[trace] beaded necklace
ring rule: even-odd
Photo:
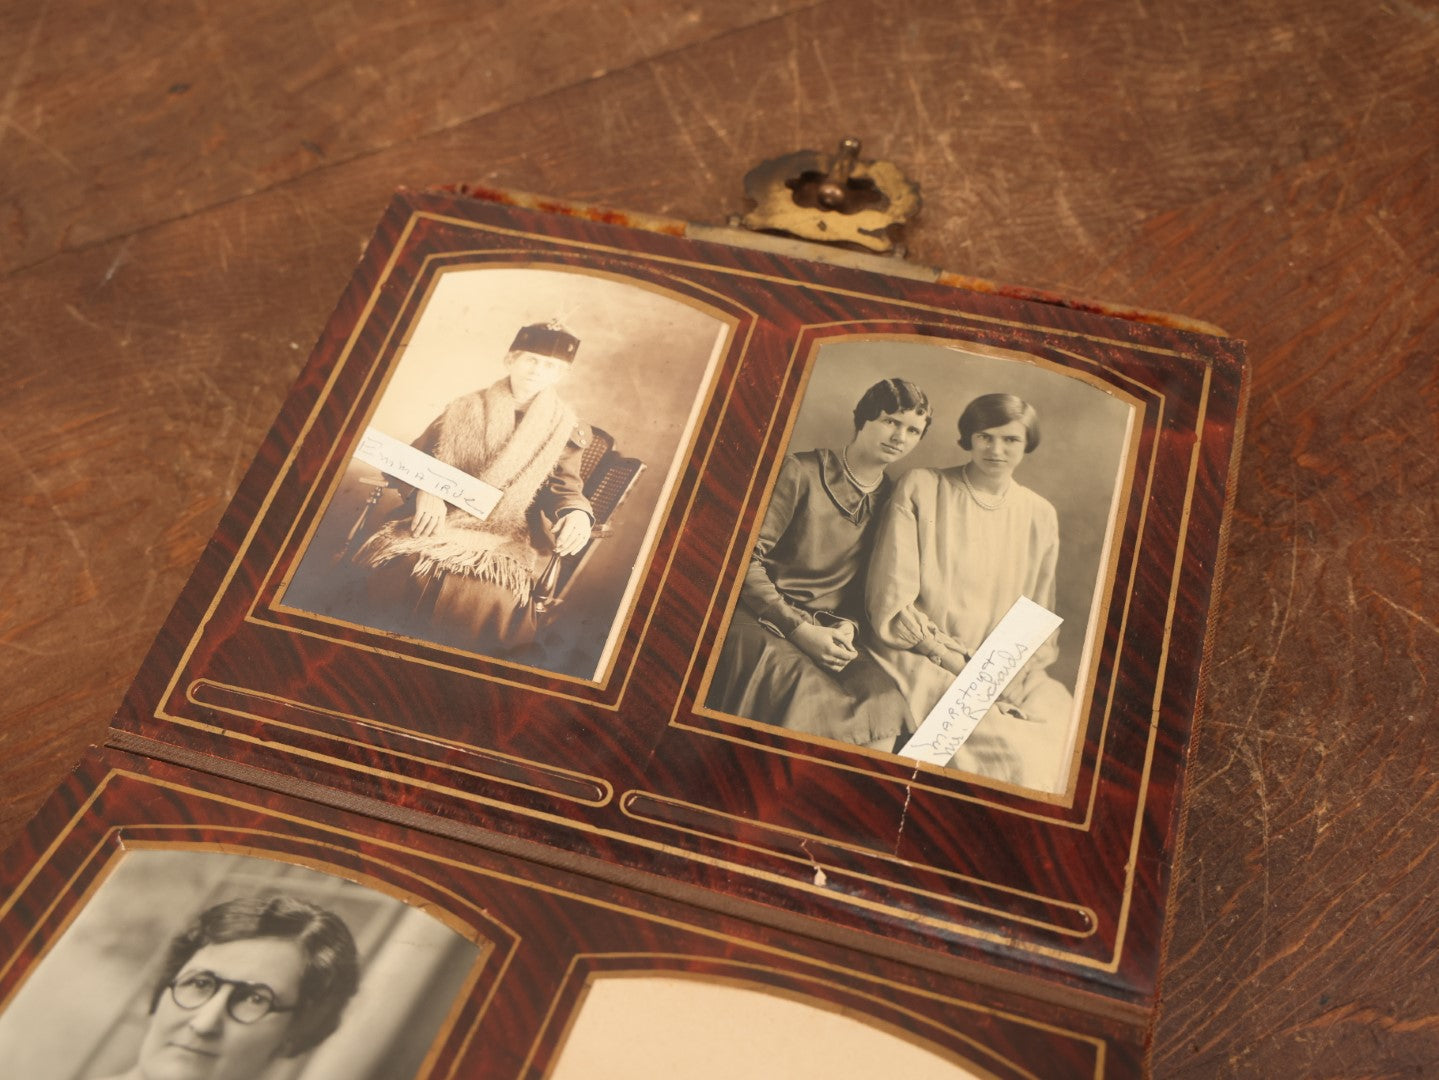
[[[862,493],[868,494],[874,492],[883,481],[883,471],[878,479],[868,486],[860,482],[850,468],[847,459],[847,447],[841,450],[842,469],[846,477],[852,485]]]
[[[970,496],[979,507],[987,511],[993,511],[999,509],[1005,501],[1013,485],[1012,479],[992,502],[982,498],[971,483],[968,476],[969,465],[967,463],[961,471],[961,481]]]

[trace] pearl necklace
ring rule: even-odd
[[[968,475],[968,463],[961,470],[961,482],[978,507],[987,511],[994,511],[1000,509],[1013,485],[1011,480],[992,502],[988,502],[982,499],[970,481]]]
[[[847,447],[841,450],[842,469],[846,477],[853,486],[862,493],[866,494],[874,492],[883,481],[883,471],[877,480],[868,485],[861,483],[850,468],[847,459]]]

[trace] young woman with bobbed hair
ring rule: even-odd
[[[1059,539],[1057,513],[1048,501],[1012,478],[1018,464],[1040,445],[1039,418],[1034,407],[1013,394],[992,393],[971,400],[959,419],[959,447],[970,454],[966,463],[943,469],[914,469],[900,479],[877,535],[868,578],[867,609],[879,661],[904,690],[912,712],[911,729],[924,719],[974,652],[1021,595],[1054,610]],[[1058,653],[1055,634],[1030,658],[951,762],[953,767],[1017,785],[1053,793],[1063,787],[1061,772],[1073,702],[1071,692],[1046,672]]]
[[[850,743],[890,748],[907,721],[908,709],[893,681],[860,646],[859,623],[863,616],[863,578],[878,517],[893,487],[884,470],[907,455],[924,435],[933,416],[925,392],[907,379],[888,378],[868,388],[854,408],[852,438],[840,449],[819,448],[789,455],[782,461],[706,703],[716,710]]]

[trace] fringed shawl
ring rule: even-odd
[[[469,576],[501,586],[514,594],[519,604],[528,603],[537,570],[527,515],[535,496],[556,465],[577,422],[575,412],[550,388],[535,396],[516,425],[516,403],[506,379],[486,389],[452,401],[436,423],[434,456],[504,491],[489,517],[483,520],[448,505],[446,517],[433,534],[421,538],[410,533],[411,518],[387,522],[356,553],[355,562],[375,568],[395,558],[414,556],[412,575],[423,579],[438,571]]]

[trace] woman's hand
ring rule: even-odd
[[[965,648],[958,640],[936,629],[930,635],[923,649],[925,655],[951,675],[958,675],[971,658],[972,652]]]
[[[581,551],[590,540],[592,533],[592,523],[588,514],[579,510],[573,510],[563,514],[558,520],[553,533],[553,540],[556,554],[563,556],[573,555]]]
[[[970,654],[961,649],[940,645],[932,658],[948,673],[954,676],[958,676],[970,659]]]
[[[426,491],[416,491],[415,510],[410,526],[412,534],[419,537],[424,537],[433,535],[446,518],[447,506],[442,498]]]
[[[788,639],[818,665],[836,674],[859,655],[852,643],[854,628],[852,622],[832,629],[807,622],[799,625],[791,632]]]

